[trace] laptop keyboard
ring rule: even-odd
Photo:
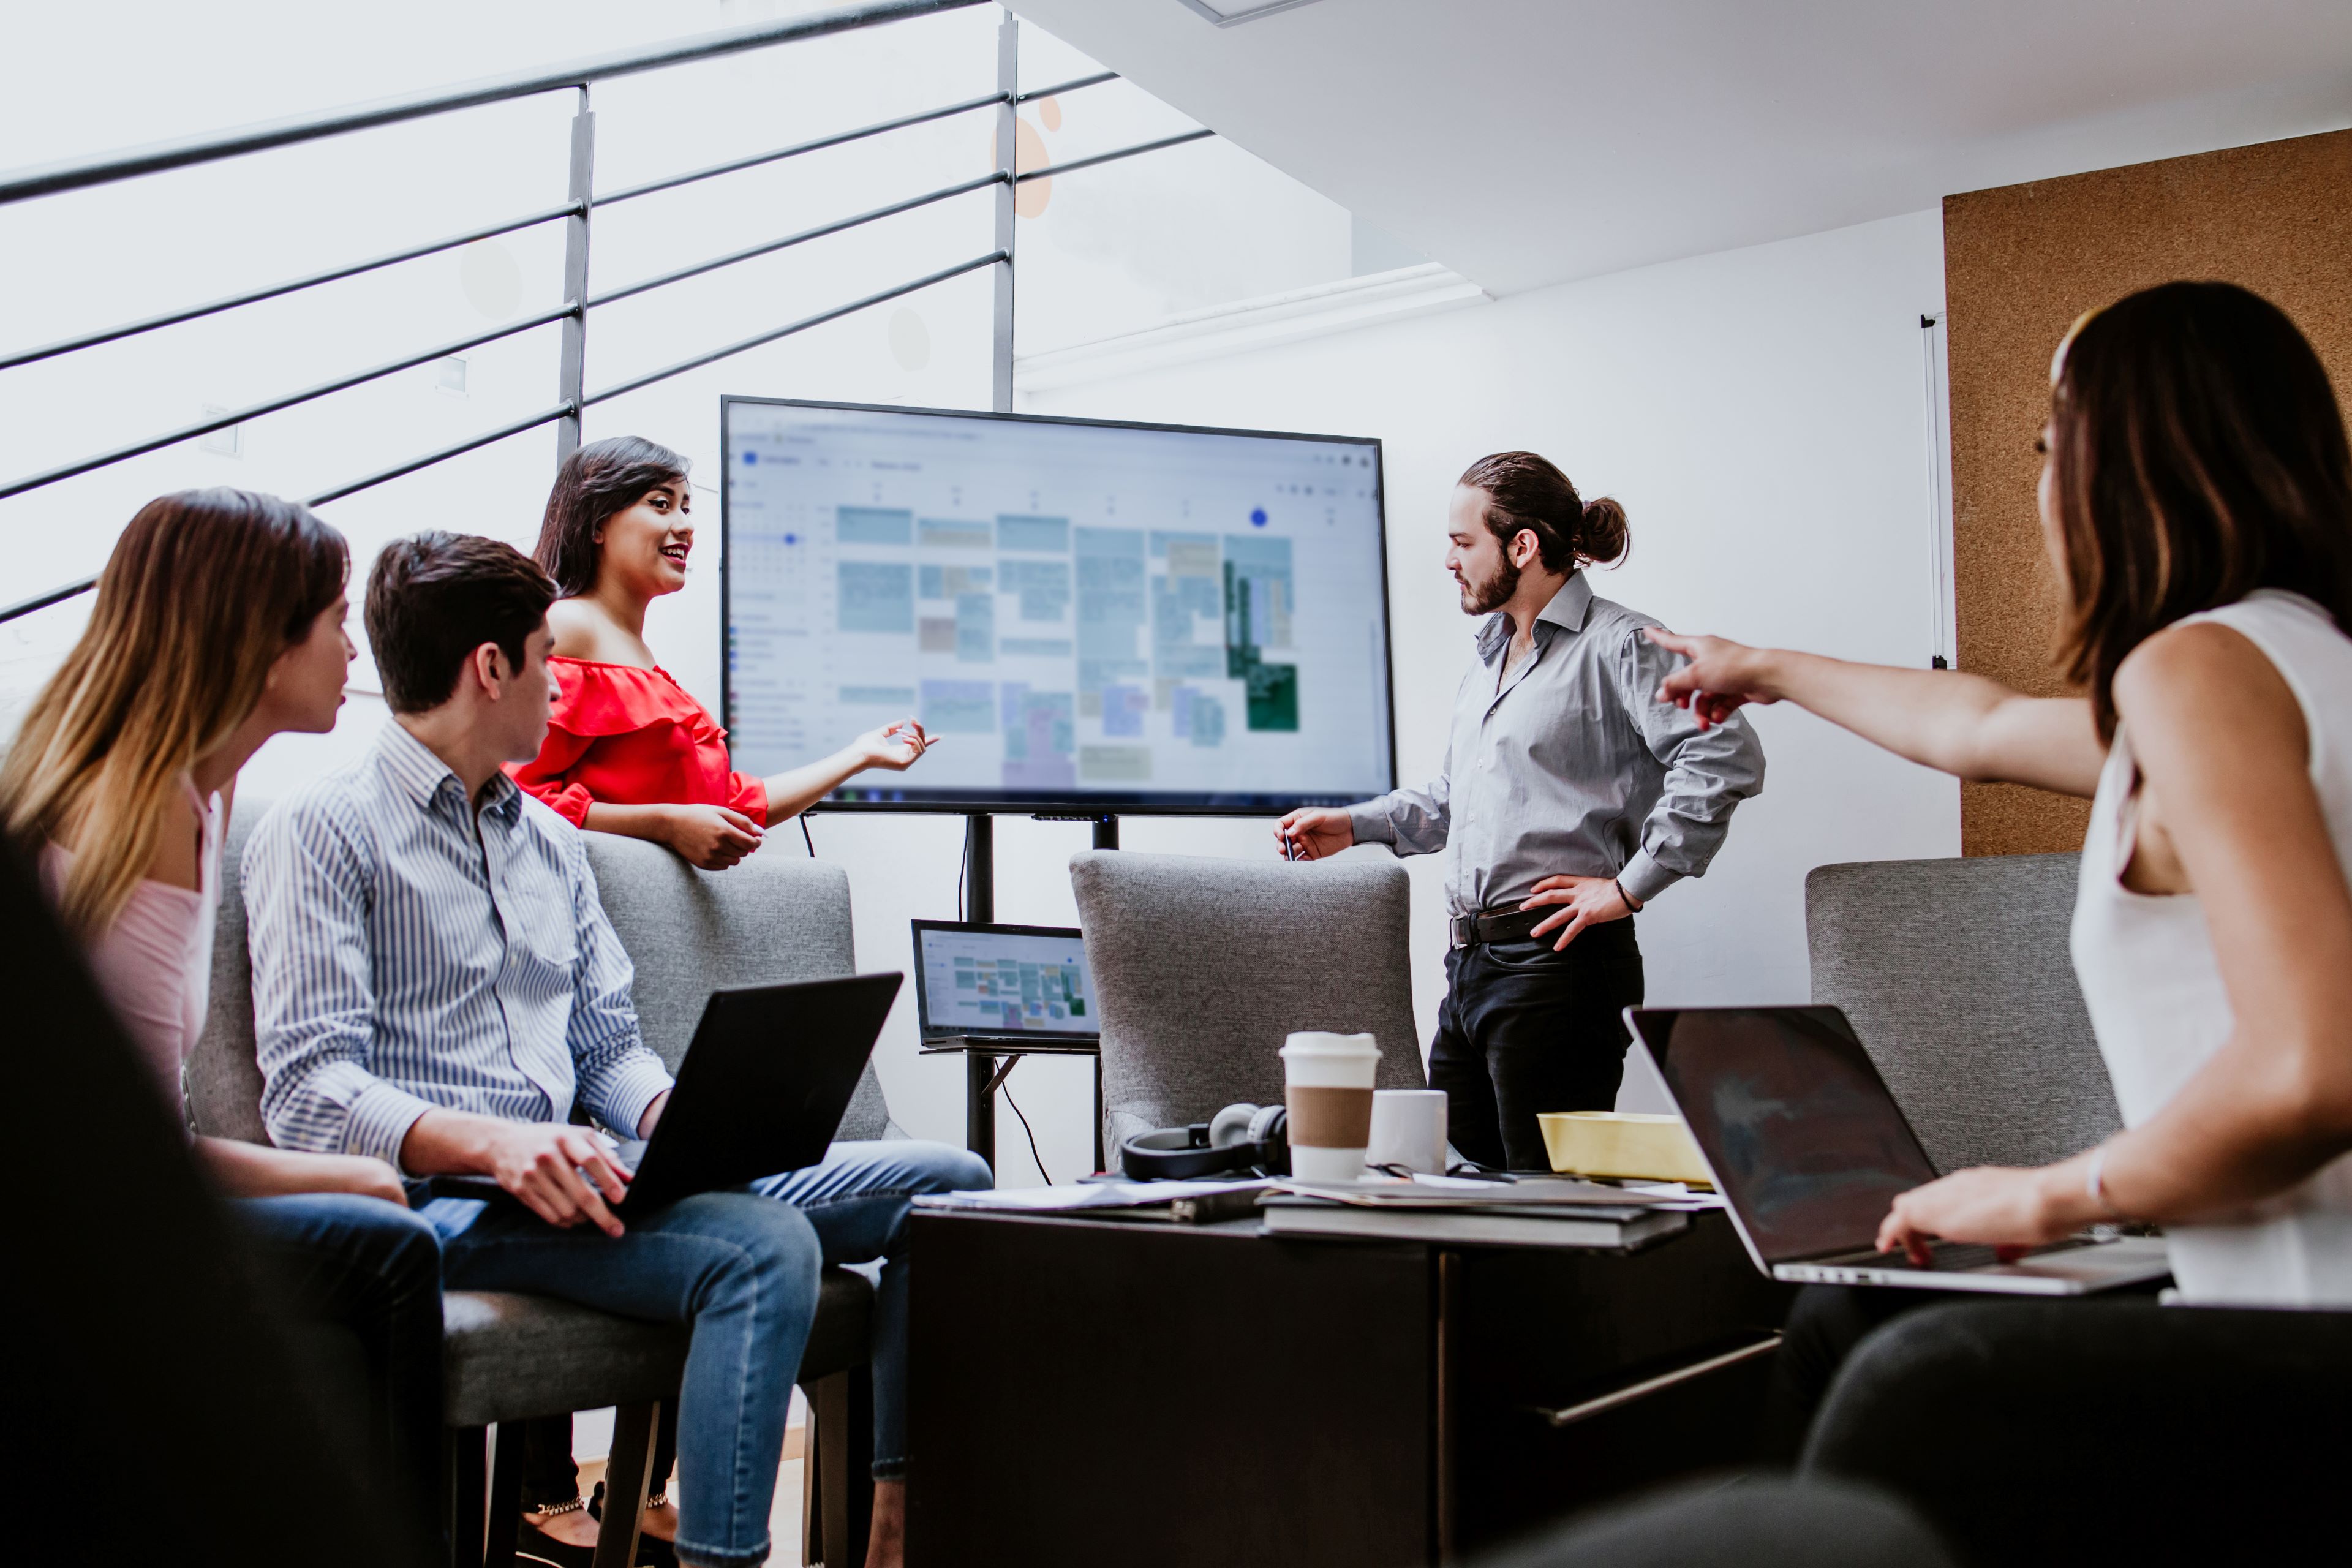
[[[1930,1260],[1925,1265],[1914,1264],[1899,1254],[1881,1258],[1876,1266],[1892,1268],[1909,1268],[1936,1272],[1961,1272],[1993,1266],[2001,1261],[1994,1247],[1979,1244],[1936,1243],[1930,1245]],[[2040,1258],[2056,1253],[2071,1250],[2086,1244],[2075,1241],[2066,1241],[2028,1250],[2017,1261]]]

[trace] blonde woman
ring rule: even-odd
[[[241,765],[274,733],[332,729],[353,648],[343,630],[348,555],[341,536],[302,507],[271,497],[220,488],[158,498],[131,519],[103,570],[88,628],[35,701],[0,768],[0,825],[39,866],[45,887],[168,1102],[180,1105],[182,1059],[205,1018],[224,825]],[[378,1159],[289,1152],[224,1139],[194,1138],[194,1155],[305,1309],[358,1336],[371,1373],[365,1435],[373,1466],[421,1511],[429,1498],[439,1433],[439,1248],[432,1227],[408,1211],[399,1173]]]

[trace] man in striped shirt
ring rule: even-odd
[[[576,1100],[604,1129],[649,1136],[673,1081],[641,1039],[630,994],[633,969],[605,918],[577,830],[512,784],[500,764],[537,755],[553,694],[545,616],[553,587],[528,557],[488,539],[432,532],[387,546],[368,584],[366,620],[393,715],[366,757],[291,795],[256,829],[244,858],[265,1119],[280,1147],[377,1154],[408,1173],[492,1175],[521,1205],[438,1199],[425,1210],[442,1234],[447,1285],[542,1293],[625,1314],[693,1325],[679,1414],[679,1560],[711,1566],[761,1563],[791,1384],[814,1316],[821,1265],[887,1257],[898,1247],[912,1194],[989,1184],[987,1166],[962,1151],[927,1143],[837,1144],[822,1164],[733,1192],[702,1194],[624,1222],[625,1181],[601,1135],[566,1121]],[[904,1264],[885,1264],[875,1342],[877,1498],[871,1563],[895,1563],[903,1553]]]

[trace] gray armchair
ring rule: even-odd
[[[2091,1147],[2120,1128],[2119,1113],[2072,966],[2068,938],[2079,861],[2073,854],[1854,863],[1815,868],[1806,883],[1812,999],[1843,1007],[1939,1172],[1984,1164],[2029,1165],[2054,1162]]]
[[[610,1405],[619,1406],[598,1568],[631,1561],[658,1402],[674,1397],[685,1361],[687,1332],[545,1298],[501,1292],[445,1292],[446,1419],[453,1433],[452,1536],[459,1563],[482,1564],[485,1516],[492,1562],[507,1562],[520,1507],[520,1444],[500,1444],[497,1476],[484,1476],[487,1429],[499,1424]],[[590,833],[588,846],[604,905],[636,969],[635,994],[646,1042],[676,1068],[709,992],[717,986],[846,974],[855,969],[847,878],[841,868],[781,855],[755,856],[724,874],[700,873],[653,844]],[[798,1379],[809,1394],[813,1418],[803,1490],[803,1562],[853,1562],[863,1556],[862,1447],[856,1387],[867,1357],[872,1287],[861,1274],[829,1268]],[[190,1121],[198,1132],[266,1144],[239,861],[246,837],[268,803],[242,800],[227,832],[209,1018],[184,1069]],[[887,1109],[870,1064],[839,1134],[844,1139],[887,1136]]]
[[[1385,849],[1367,847],[1317,862],[1253,861],[1090,850],[1073,857],[1072,878],[1101,1016],[1101,1065],[1107,1150],[1140,1131],[1207,1120],[1229,1102],[1278,1102],[1285,1092],[1280,1048],[1288,1032],[1310,1029],[1372,1033],[1381,1051],[1377,1081],[1383,1087],[1423,1087],[1424,1077],[1412,997],[1409,944],[1410,884],[1404,870]]]

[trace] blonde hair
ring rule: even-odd
[[[27,854],[47,840],[72,838],[76,851],[61,900],[66,922],[85,938],[105,930],[119,915],[155,856],[168,805],[193,763],[225,742],[260,701],[270,668],[342,590],[349,559],[342,537],[305,508],[274,497],[218,487],[161,497],[143,507],[124,530],[101,574],[89,622],[65,662],[35,700],[0,771],[0,824]]]

